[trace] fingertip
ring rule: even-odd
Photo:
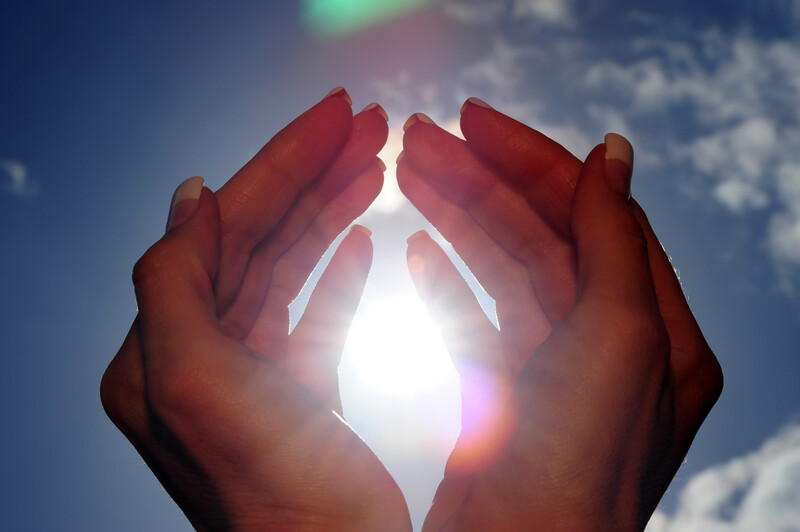
[[[350,96],[347,92],[345,88],[341,86],[338,86],[330,91],[322,100],[339,97],[346,101],[349,106],[352,106],[352,100]]]
[[[374,102],[369,104],[361,111],[362,113],[367,112],[373,111],[384,119],[388,124],[389,118],[388,114],[382,106],[376,102]]]
[[[372,234],[372,231],[364,226],[363,226],[359,224],[353,224],[350,229],[350,233],[357,232],[361,233],[367,236],[367,238],[370,238]]]
[[[435,123],[430,117],[423,113],[418,112],[411,115],[403,125],[403,131],[406,131],[418,123],[430,124],[435,125]]]
[[[167,232],[181,225],[193,215],[198,206],[204,184],[204,179],[198,175],[184,180],[176,189],[171,200],[166,229]]]
[[[471,106],[487,109],[494,109],[489,104],[482,100],[476,97],[470,97],[465,101],[460,110],[460,114],[463,114],[465,110]]]
[[[413,242],[418,240],[421,238],[426,237],[430,238],[426,230],[421,230],[414,233],[407,238],[407,245],[409,245],[410,246]]]
[[[628,198],[630,197],[631,182],[634,157],[633,147],[627,139],[621,135],[614,133],[608,133],[605,137],[605,154],[604,175],[609,186],[617,193]]]

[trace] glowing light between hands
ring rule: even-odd
[[[367,306],[353,322],[345,351],[352,364],[356,367],[361,380],[368,386],[385,394],[407,396],[435,388],[454,377],[455,371],[437,328],[418,299],[409,296],[373,302]]]

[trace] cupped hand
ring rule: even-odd
[[[214,196],[195,177],[180,187],[168,231],[139,261],[133,271],[139,314],[123,344],[104,375],[100,393],[109,416],[127,436],[195,527],[202,530],[410,530],[408,511],[401,492],[379,460],[341,418],[336,369],[349,324],[358,303],[370,264],[372,250],[368,232],[359,227],[344,238],[312,295],[303,317],[290,335],[288,307],[333,239],[372,202],[382,186],[382,166],[375,155],[386,140],[385,112],[374,105],[353,118],[348,95],[341,90],[330,95],[279,133]]]
[[[439,323],[462,380],[462,430],[423,530],[635,530],[643,527],[681,462],[693,438],[722,388],[721,371],[690,311],[669,262],[639,206],[627,199],[632,158],[605,160],[605,146],[597,147],[583,167],[565,150],[542,135],[482,105],[468,102],[462,115],[463,143],[423,120],[411,118],[397,175],[402,190],[451,243],[496,302],[499,332],[486,319],[471,292],[439,247],[425,235],[409,240],[409,265],[420,293]],[[616,136],[610,140],[618,148],[625,141]]]

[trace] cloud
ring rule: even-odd
[[[33,199],[37,197],[40,191],[40,183],[31,176],[26,165],[16,160],[2,160],[0,163],[0,190],[21,199]]]
[[[764,443],[760,449],[700,473],[691,478],[680,494],[676,511],[671,515],[659,510],[654,515],[645,532],[744,532],[748,531],[771,532],[786,532],[800,529],[800,425],[792,425],[784,429]]]
[[[574,24],[571,1],[566,0],[516,0],[513,5],[513,14],[518,17],[531,16],[542,22],[559,26],[568,26]]]
[[[635,41],[633,58],[626,61],[606,58],[587,67],[585,86],[596,95],[605,95],[620,114],[630,122],[648,123],[647,134],[662,145],[671,147],[669,163],[677,167],[688,162],[706,192],[695,199],[711,200],[732,214],[742,216],[755,211],[768,211],[768,221],[762,239],[775,267],[779,288],[792,294],[793,279],[800,270],[800,252],[795,251],[800,240],[800,196],[789,183],[800,182],[800,105],[800,40],[791,37],[759,38],[745,27],[727,33],[717,28],[694,33],[687,31],[641,38]],[[652,123],[676,123],[682,124],[679,128],[652,129]],[[683,188],[696,192],[697,186]]]
[[[484,24],[496,22],[507,16],[513,19],[526,19],[542,25],[567,27],[572,26],[575,22],[571,0],[513,0],[499,1],[477,0],[451,0],[444,3],[443,7],[444,13],[463,23],[476,24]]]
[[[504,112],[551,135],[580,157],[608,131],[623,133],[636,147],[637,167],[676,176],[676,188],[692,201],[711,206],[758,228],[751,239],[773,263],[778,287],[790,295],[800,272],[800,196],[791,185],[800,179],[800,38],[790,32],[767,34],[752,28],[747,20],[726,26],[696,27],[690,19],[634,9],[618,16],[625,38],[609,35],[599,47],[589,36],[595,15],[575,9],[573,3],[554,0],[446,0],[443,5],[446,14],[468,25],[478,41],[487,44],[484,54],[462,65],[457,80],[439,81],[434,108],[447,109],[454,103],[446,98],[477,95]],[[800,3],[775,0],[770,14],[782,8],[786,21],[799,21]]]

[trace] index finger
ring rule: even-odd
[[[563,235],[571,236],[570,217],[574,192],[581,169],[582,163],[565,148],[545,135],[495,110],[478,98],[469,98],[462,107],[460,125],[463,134],[471,150],[496,170],[498,174],[520,191],[543,218]]]
[[[319,176],[335,157],[348,138],[352,125],[351,98],[341,86],[333,91],[321,101],[301,115],[277,134],[217,192],[224,235],[221,244],[220,278],[217,285],[218,296],[224,302],[235,289],[242,272],[243,264],[234,259],[242,253],[248,254],[282,218],[302,189]]]

